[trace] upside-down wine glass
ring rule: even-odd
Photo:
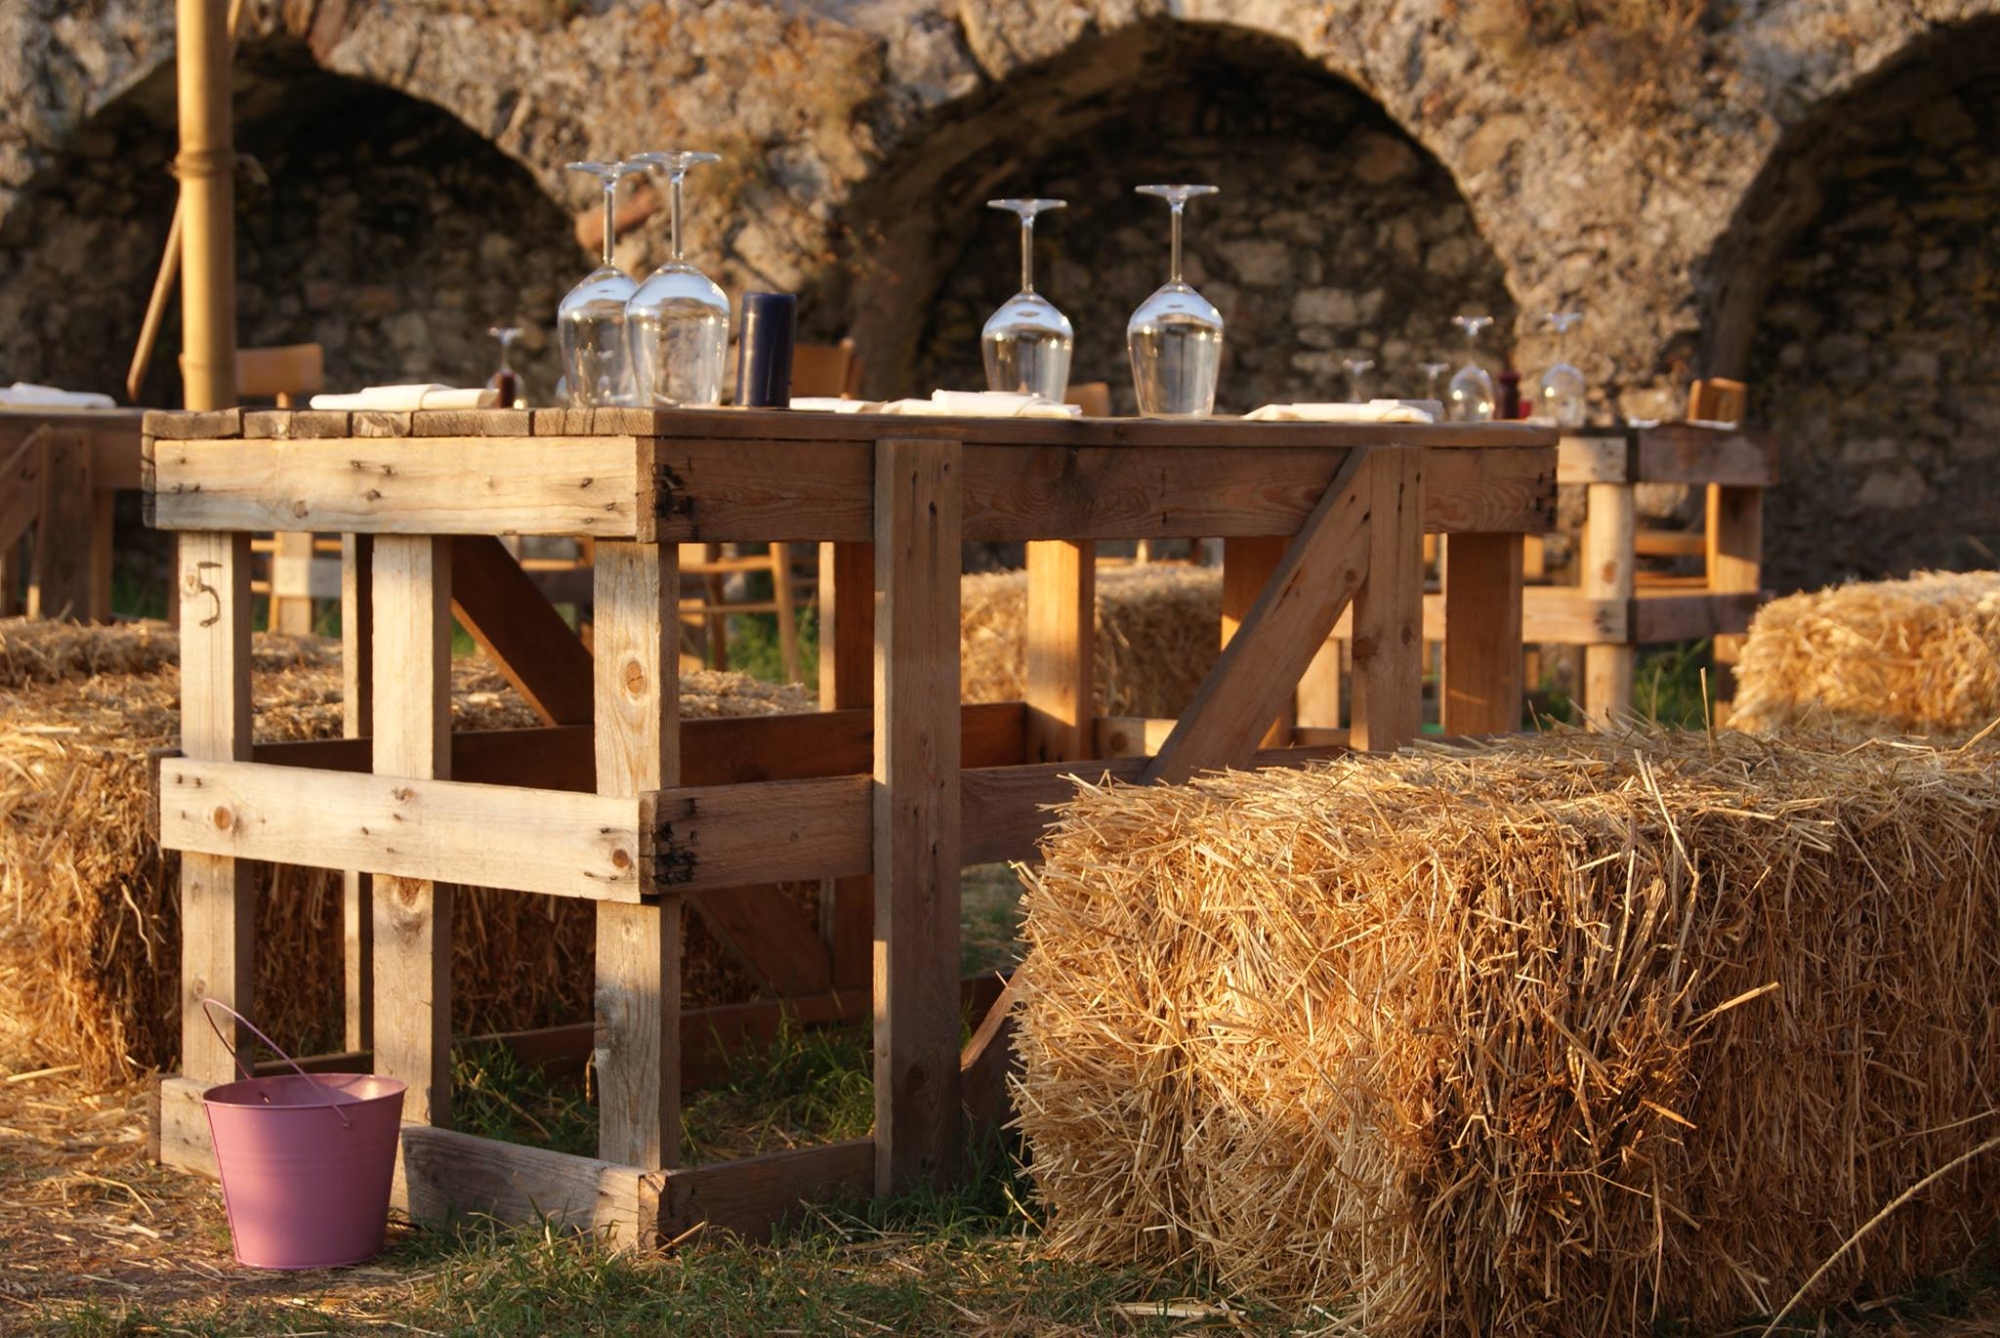
[[[1534,416],[1538,421],[1568,428],[1581,427],[1587,418],[1587,389],[1584,376],[1578,368],[1568,362],[1564,355],[1565,336],[1583,319],[1580,312],[1556,312],[1545,315],[1545,322],[1554,329],[1556,336],[1556,361],[1543,371],[1537,383]]]
[[[519,327],[498,326],[489,328],[488,334],[496,339],[500,346],[499,365],[487,382],[487,388],[497,392],[499,408],[525,408],[526,401],[520,376],[512,366],[510,357],[512,345],[524,331]]]
[[[607,407],[629,402],[630,370],[626,324],[627,304],[637,285],[614,261],[616,191],[619,180],[640,170],[631,164],[617,161],[567,163],[567,169],[597,176],[603,188],[601,264],[566,294],[558,308],[558,336],[569,403],[575,407]]]
[[[1449,363],[1441,361],[1431,361],[1419,364],[1419,369],[1426,374],[1426,387],[1425,398],[1432,401],[1439,401],[1438,378],[1449,369]]]
[[[1218,192],[1214,185],[1143,185],[1136,192],[1164,199],[1171,209],[1171,268],[1169,281],[1141,304],[1128,323],[1128,348],[1139,412],[1148,417],[1202,417],[1212,414],[1223,346],[1224,320],[1217,309],[1182,279],[1182,218],[1188,199]]]
[[[1038,213],[1066,207],[1066,201],[1047,199],[1004,199],[989,201],[987,206],[1017,214],[1021,225],[1021,290],[995,311],[983,327],[981,345],[989,391],[1035,394],[1059,404],[1064,400],[1073,350],[1072,322],[1034,289],[1033,274],[1034,219]]]
[[[1457,316],[1452,320],[1467,336],[1468,362],[1452,376],[1448,390],[1447,416],[1450,420],[1465,422],[1486,422],[1492,420],[1495,408],[1495,391],[1493,379],[1477,361],[1477,350],[1480,333],[1495,322],[1491,316]]]
[[[1366,392],[1365,377],[1377,365],[1373,359],[1361,357],[1349,357],[1342,360],[1347,372],[1349,383],[1348,403],[1366,403],[1370,397]]]
[[[634,155],[631,162],[668,177],[671,257],[636,289],[627,306],[627,329],[638,401],[643,406],[660,407],[719,404],[722,394],[731,310],[722,289],[684,259],[682,243],[683,185],[690,166],[721,161],[718,154],[672,150]]]

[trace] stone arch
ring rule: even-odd
[[[1007,219],[984,208],[985,199],[1012,193],[1054,194],[1073,202],[1038,225],[1041,285],[1078,327],[1074,381],[1107,380],[1130,409],[1122,330],[1129,311],[1166,277],[1166,222],[1162,207],[1130,190],[1145,180],[1213,180],[1224,192],[1194,205],[1189,225],[1189,277],[1220,306],[1231,326],[1219,405],[1242,410],[1269,399],[1344,397],[1343,355],[1352,350],[1377,359],[1383,390],[1411,394],[1422,385],[1416,363],[1456,350],[1448,317],[1465,309],[1489,310],[1508,333],[1515,319],[1501,263],[1479,231],[1449,172],[1370,96],[1278,36],[1231,25],[1154,20],[1081,37],[1071,46],[942,111],[856,193],[848,217],[859,261],[846,307],[870,362],[870,393],[913,393],[934,384],[979,385],[978,331],[987,313],[1015,289],[1018,251]],[[1501,334],[1488,351],[1496,367],[1506,355]]]
[[[237,182],[239,340],[247,346],[313,341],[326,345],[329,384],[348,386],[402,379],[483,380],[493,364],[490,325],[519,322],[531,327],[522,358],[531,389],[547,397],[559,372],[549,331],[561,292],[588,266],[569,217],[522,166],[447,110],[380,83],[323,70],[301,42],[274,38],[246,47],[236,66],[236,147],[258,163]],[[0,223],[0,375],[119,393],[173,208],[174,86],[170,62],[133,81],[89,116],[50,154]],[[141,399],[152,404],[178,403],[178,322],[170,314]]]
[[[1991,239],[2000,223],[2000,16],[1930,31],[1801,122],[1781,142],[1738,209],[1711,270],[1715,284],[1704,334],[1708,367],[1750,381],[1752,420],[1777,429],[1785,445],[1784,481],[1767,504],[1766,572],[1779,588],[1901,573],[1918,567],[2000,566],[2000,482],[1992,481],[2000,440],[2000,263]]]

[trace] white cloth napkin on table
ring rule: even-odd
[[[933,392],[930,399],[908,399],[893,401],[880,406],[879,412],[895,414],[1055,418],[1079,418],[1082,412],[1079,406],[1056,403],[1036,395],[1000,392],[964,392],[939,390]]]
[[[462,389],[436,384],[408,384],[367,388],[357,393],[314,395],[310,402],[312,409],[355,411],[395,411],[490,408],[498,404],[499,391],[490,388]]]
[[[875,412],[880,410],[879,403],[855,399],[832,397],[792,397],[789,407],[794,410],[810,412],[848,413]]]
[[[73,392],[25,382],[16,382],[12,386],[0,390],[0,407],[60,409],[114,409],[117,403],[108,395],[88,392]]]
[[[1309,422],[1428,423],[1434,422],[1431,412],[1396,400],[1377,399],[1364,403],[1305,403],[1265,405],[1245,415],[1245,421]]]

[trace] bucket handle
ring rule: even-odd
[[[220,1008],[249,1030],[275,1054],[281,1058],[318,1090],[325,1091],[321,1085],[311,1082],[311,1076],[288,1054],[246,1017],[229,1005],[211,997],[204,997],[201,1001],[209,1024],[230,1054],[246,1080],[254,1080],[255,1074],[218,1026],[212,1009]],[[340,1104],[328,1099],[325,1104],[341,1119],[343,1126],[351,1129],[351,1122],[340,1108]]]

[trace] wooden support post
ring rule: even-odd
[[[653,905],[599,905],[596,926],[595,1054],[600,1110],[600,1157],[608,1162],[654,1169],[679,1165],[681,1134],[681,1002],[686,896],[667,891]],[[606,541],[596,544],[594,572],[595,747],[598,794],[627,797],[678,785],[680,772],[678,700],[678,550],[675,545]]]
[[[1513,732],[1521,730],[1524,694],[1522,636],[1523,544],[1521,535],[1464,533],[1447,536],[1442,561],[1446,610],[1441,721],[1446,735],[1470,735]]]
[[[248,534],[199,532],[180,535],[176,597],[183,610],[180,638],[183,754],[199,761],[247,761],[251,755],[251,614]],[[230,1081],[236,1073],[228,1049],[212,1028],[200,1001],[211,996],[247,1014],[252,1008],[254,898],[249,866],[233,858],[189,853],[182,856],[181,937],[182,1075],[205,1085]],[[234,1045],[237,1027],[224,1016],[215,1023]]]
[[[270,559],[270,591],[267,620],[268,630],[295,635],[313,635],[314,624],[310,571],[313,554],[313,535],[305,532],[279,532],[274,537],[274,547]]]
[[[782,674],[786,682],[796,682],[799,676],[798,633],[793,595],[789,544],[773,541],[768,547],[773,592],[774,614],[779,647]]]
[[[1761,587],[1762,489],[1711,484],[1707,489],[1706,546],[1707,587],[1713,593],[1757,592]],[[1734,668],[1745,640],[1741,635],[1717,636],[1712,644],[1716,675],[1710,688],[1719,704],[1732,701],[1734,693]]]
[[[182,256],[183,359],[186,407],[196,410],[220,409],[235,404],[235,269],[233,180],[236,166],[231,117],[230,45],[227,0],[176,0],[176,29],[179,148],[176,164],[184,222]]]
[[[360,739],[372,735],[373,607],[371,595],[372,535],[352,534],[342,536],[341,572],[342,576],[341,611],[343,691],[342,736]],[[372,875],[349,869],[343,873],[343,1035],[346,1049],[363,1050],[373,1046],[372,978],[373,922]]]
[[[958,1007],[960,818],[959,662],[962,450],[957,442],[888,439],[877,444],[875,470],[876,608],[874,767],[875,786],[875,1093],[876,1187],[879,1194],[903,1192],[923,1184],[944,1186],[955,1180],[961,1152]]]
[[[593,669],[591,654],[498,538],[485,535],[461,535],[453,538],[453,611],[475,641],[492,656],[500,670],[546,725],[582,725],[591,722]]]
[[[1229,538],[1223,541],[1223,589],[1221,643],[1225,648],[1234,637],[1248,611],[1262,594],[1272,574],[1282,561],[1290,540],[1284,536]],[[1264,746],[1279,747],[1288,743],[1294,723],[1295,698],[1286,704],[1262,737]]]
[[[1342,674],[1346,642],[1339,637],[1330,637],[1319,649],[1300,680],[1294,702],[1294,728],[1338,729],[1341,725]]]
[[[873,543],[824,543],[819,547],[819,696],[822,711],[872,706],[874,690],[875,607],[873,598],[875,553]],[[875,912],[872,877],[863,876],[832,879],[823,890],[822,934],[829,948],[834,984],[841,989],[867,988],[871,980]]]
[[[1629,483],[1594,483],[1587,485],[1580,588],[1584,599],[1617,601],[1628,604],[1634,594],[1634,553],[1635,531],[1634,490]],[[1635,654],[1629,638],[1619,644],[1587,644],[1584,653],[1584,704],[1592,725],[1601,728],[1631,710]]]
[[[1420,732],[1422,716],[1423,596],[1423,451],[1398,447],[1372,450],[1368,574],[1355,598],[1353,648],[1353,701],[1351,745],[1361,751],[1389,751],[1413,741]]]
[[[450,539],[424,536],[377,535],[372,560],[374,771],[379,775],[413,780],[450,778]],[[403,1112],[405,1121],[450,1126],[450,1060],[452,889],[449,884],[386,876],[373,880],[374,1049],[376,1072],[408,1083]]]
[[[92,607],[91,538],[94,514],[92,454],[87,436],[73,431],[52,430],[42,436],[40,478],[41,501],[35,533],[35,556],[28,612],[31,617],[86,620]]]
[[[94,490],[92,517],[89,535],[89,582],[88,619],[95,623],[110,622],[113,611],[113,581],[115,558],[115,492],[100,485]]]
[[[1025,761],[1034,762],[1074,761],[1091,756],[1093,750],[1095,549],[1093,541],[1030,541],[1026,546],[1027,574],[1025,672],[1025,700],[1027,705]]]

